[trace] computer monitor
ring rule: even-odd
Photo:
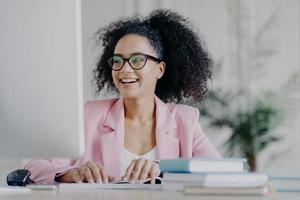
[[[83,105],[81,29],[80,1],[63,1],[58,0],[50,1],[15,1],[6,0],[1,1],[0,10],[1,43],[0,48],[0,159],[43,158],[59,157],[76,158],[82,154],[84,149],[83,116]]]

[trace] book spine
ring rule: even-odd
[[[160,170],[163,172],[171,172],[182,173],[186,173],[190,172],[189,163],[189,161],[187,160],[161,160],[160,163]]]

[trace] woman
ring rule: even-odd
[[[216,157],[220,156],[204,135],[198,122],[198,110],[190,106],[163,102],[180,102],[186,97],[201,101],[207,89],[206,82],[211,73],[210,68],[212,62],[202,45],[198,36],[189,26],[189,22],[181,16],[168,10],[158,10],[153,12],[146,18],[135,17],[131,19],[117,21],[99,31],[99,37],[104,47],[103,53],[97,65],[95,72],[95,77],[98,93],[105,88],[111,92],[117,92],[121,94],[120,98],[111,99],[88,102],[85,108],[86,151],[82,159],[78,161],[56,159],[48,160],[34,160],[27,164],[26,168],[30,170],[35,181],[51,183],[55,180],[62,182],[95,182],[106,183],[120,177],[124,180],[137,181],[142,181],[149,177],[153,179],[160,174],[159,165],[157,160],[183,157],[187,158],[198,157]]]

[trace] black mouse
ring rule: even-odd
[[[162,184],[162,179],[160,177],[156,177],[154,183],[155,184]],[[145,180],[144,184],[151,184],[151,179],[150,179],[146,181]]]
[[[26,186],[27,184],[31,184],[35,182],[30,178],[30,176],[31,174],[29,170],[23,169],[19,169],[14,171],[13,171],[8,174],[7,177],[7,184],[10,186]]]

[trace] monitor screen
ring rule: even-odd
[[[31,1],[1,1],[0,12],[1,41],[0,50],[0,159],[39,158],[62,157],[75,158],[80,156],[84,150],[83,117],[82,64],[80,1]]]

